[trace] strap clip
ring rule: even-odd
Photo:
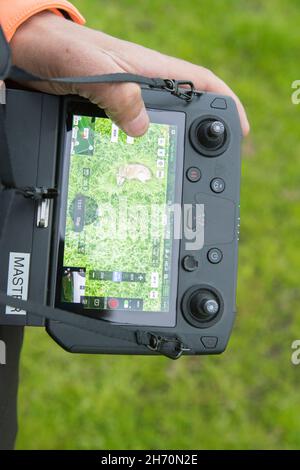
[[[26,198],[33,199],[31,200],[37,201],[47,199],[53,199],[57,197],[59,193],[57,189],[56,188],[36,187],[25,187],[23,188],[17,188],[16,192],[22,195]]]
[[[143,344],[151,351],[157,352],[166,356],[174,360],[180,358],[184,351],[189,351],[189,348],[185,347],[181,339],[175,336],[173,337],[169,337],[158,334],[151,332],[137,332],[137,340],[138,344]]]
[[[195,87],[192,81],[178,80],[169,79],[165,79],[165,84],[164,89],[168,91],[175,96],[188,102],[190,102],[193,98]],[[188,87],[186,88],[183,87]]]

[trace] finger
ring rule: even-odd
[[[97,85],[88,91],[84,90],[84,95],[91,101],[101,107],[111,119],[129,135],[135,137],[143,135],[147,131],[149,124],[149,118],[142,98],[140,86],[130,83],[128,84],[119,84]]]

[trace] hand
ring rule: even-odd
[[[239,99],[225,83],[206,68],[192,64],[182,60],[173,58],[135,44],[109,36],[105,34],[74,23],[57,16],[50,12],[45,11],[30,18],[16,31],[11,43],[14,64],[36,74],[47,77],[90,75],[123,72],[128,72],[153,77],[159,76],[163,78],[184,79],[193,81],[197,89],[231,96],[236,102],[244,135],[250,131],[245,111]],[[107,115],[130,136],[138,136],[145,133],[149,124],[149,119],[141,95],[140,87],[136,84],[112,84],[70,85],[43,83],[34,82],[31,86],[39,90],[56,94],[78,94],[88,99],[106,111]]]

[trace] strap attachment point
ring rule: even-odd
[[[183,99],[188,102],[192,100],[194,95],[195,87],[192,81],[178,80],[171,79],[167,79],[163,81],[165,81],[165,85],[164,89],[168,91],[172,94],[176,96],[181,99]],[[183,88],[186,86],[188,88]]]
[[[190,351],[190,348],[185,347],[183,342],[177,336],[171,337],[164,336],[160,334],[156,334],[152,332],[136,331],[137,343],[146,346],[150,350],[161,354],[174,360],[180,358],[182,354],[186,351]]]
[[[56,188],[36,187],[26,187],[22,188],[17,188],[16,191],[18,194],[22,195],[26,198],[27,198],[31,199],[35,201],[47,199],[53,199],[57,197],[59,193],[57,189]]]

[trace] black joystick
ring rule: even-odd
[[[224,144],[225,138],[225,128],[224,124],[220,121],[207,119],[200,124],[197,130],[197,137],[201,145],[206,148],[210,150],[216,150],[220,148]]]
[[[215,157],[220,155],[225,152],[229,144],[229,132],[227,127],[223,121],[213,117],[214,116],[208,116],[194,121],[190,129],[190,139],[192,144],[196,151],[205,156],[210,157]]]
[[[218,300],[215,294],[208,290],[202,289],[198,289],[200,290],[195,291],[190,298],[190,311],[193,317],[199,321],[204,321],[206,322],[212,320],[218,313],[220,309],[220,305]]]

